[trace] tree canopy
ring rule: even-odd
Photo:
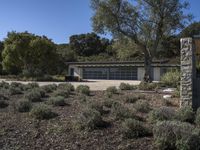
[[[2,54],[3,60],[3,69],[10,73],[14,73],[15,74],[20,73],[29,74],[32,76],[36,75],[34,76],[45,74],[52,74],[55,70],[55,66],[57,58],[56,49],[55,44],[45,36],[37,36],[33,34],[26,32],[19,33],[13,32],[9,32],[7,37],[4,42],[4,49]]]
[[[155,56],[157,50],[163,38],[171,35],[176,32],[180,29],[184,27],[188,20],[191,16],[183,13],[183,10],[187,8],[188,3],[177,0],[137,0],[133,1],[125,0],[91,0],[91,6],[94,12],[94,14],[92,18],[93,28],[95,32],[103,34],[104,33],[109,32],[115,37],[122,35],[129,37],[140,49],[144,55],[145,73],[151,80],[151,64],[152,60]]]
[[[86,33],[88,34],[73,35],[70,37],[70,41],[69,44],[71,49],[75,51],[77,55],[82,56],[88,56],[97,55],[101,53],[105,52],[106,49],[109,44],[110,44],[108,39],[102,38],[102,39],[97,35],[94,33]]]

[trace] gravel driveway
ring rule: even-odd
[[[126,80],[87,80],[89,81],[81,82],[68,82],[75,86],[75,88],[79,85],[87,85],[89,86],[91,90],[95,91],[100,90],[106,90],[107,87],[114,86],[118,87],[122,82],[124,83],[128,83],[132,85],[137,85],[141,82],[140,81]],[[52,84],[59,84],[64,82],[37,82],[40,86]],[[9,83],[14,82],[18,82],[24,84],[31,83],[31,82],[15,81],[8,81],[4,79],[0,79],[0,82],[4,81]]]

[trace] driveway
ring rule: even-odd
[[[75,88],[79,85],[87,85],[89,86],[91,90],[95,91],[100,90],[107,90],[105,89],[111,86],[114,86],[119,87],[120,83],[128,83],[132,85],[137,85],[141,82],[140,81],[126,80],[87,80],[89,81],[81,82],[67,82],[70,83],[75,86]],[[37,82],[40,86],[52,84],[56,84],[65,83],[63,82]],[[18,82],[23,84],[27,84],[32,82],[16,81],[11,81],[4,79],[0,79],[0,82],[4,81],[9,83],[14,82]]]

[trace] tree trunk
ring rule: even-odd
[[[145,70],[144,79],[145,82],[152,82],[153,79],[152,74],[152,57],[150,53],[146,48],[144,51],[144,66]]]

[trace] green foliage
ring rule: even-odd
[[[190,24],[186,27],[186,28],[182,30],[179,36],[182,38],[187,37],[193,37],[195,35],[199,35],[200,33],[200,22],[194,22]]]
[[[70,94],[69,90],[63,89],[64,90],[58,89],[52,94],[56,97],[57,96],[65,97],[63,98],[68,98]]]
[[[158,108],[154,110],[151,111],[148,115],[148,119],[151,123],[155,123],[159,121],[170,120],[174,119],[175,115],[175,113],[176,113],[174,109],[169,107],[162,107]]]
[[[107,113],[107,111],[105,111],[103,106],[104,106],[102,102],[95,101],[93,103],[92,101],[89,105],[89,108],[93,109],[99,112],[100,112],[101,116],[102,115]]]
[[[3,100],[0,100],[0,108],[5,108],[9,106],[7,105],[9,105],[7,101]]]
[[[111,108],[115,102],[115,101],[111,99],[107,99],[103,101],[103,105],[108,108]]]
[[[190,106],[187,106],[180,108],[178,111],[176,115],[176,119],[180,121],[185,122],[193,123],[195,118],[195,115],[192,108]]]
[[[29,101],[34,102],[40,102],[43,100],[41,99],[42,97],[40,90],[36,89],[33,89],[29,91],[25,94],[25,99],[26,97]]]
[[[73,85],[69,83],[63,83],[58,85],[58,89],[64,90],[68,90],[70,93],[70,91],[74,91],[75,89]]]
[[[46,119],[50,119],[56,117],[57,115],[56,113],[52,112],[52,110],[50,108],[43,104],[39,104],[39,105],[33,107],[30,113],[31,115],[32,116],[36,119],[42,120]]]
[[[55,44],[45,36],[41,37],[27,32],[18,33],[14,32],[9,32],[7,37],[4,42],[4,50],[2,54],[3,60],[3,68],[8,72],[12,74],[15,74],[24,73],[22,74],[28,77],[39,76],[46,74],[50,74],[54,73],[56,67],[56,63],[57,57]]]
[[[114,103],[112,106],[112,113],[114,116],[116,121],[117,120],[123,120],[127,118],[136,118],[135,113],[135,111],[133,110],[131,110],[119,103]]]
[[[61,96],[55,96],[57,97],[52,97],[49,99],[49,103],[53,105],[54,106],[65,106],[66,105],[65,98]]]
[[[166,86],[173,87],[178,87],[180,84],[180,73],[177,69],[176,71],[172,71],[168,72],[162,76],[161,81],[162,84]]]
[[[147,113],[150,111],[150,107],[148,102],[143,100],[139,101],[137,101],[134,106],[135,109],[140,112]]]
[[[39,84],[35,82],[31,83],[27,83],[29,84],[25,85],[24,90],[28,90],[36,88],[39,88]]]
[[[25,100],[20,100],[17,104],[17,110],[20,112],[29,112],[31,110],[32,106],[31,102],[29,100],[23,99]]]
[[[51,84],[49,85],[45,85],[41,87],[46,93],[51,93],[57,89],[57,85],[55,84]]]
[[[112,87],[108,87],[106,90],[106,94],[110,99],[113,95],[114,94],[118,94],[118,91],[116,87],[114,86],[110,86]]]
[[[7,89],[9,88],[9,83],[8,83],[4,81],[0,82],[0,86],[1,90],[2,88]]]
[[[89,96],[90,94],[90,90],[89,86],[85,85],[79,85],[76,89],[77,92],[81,94],[83,94]]]
[[[200,108],[198,108],[196,114],[195,122],[197,126],[200,126]]]
[[[101,116],[100,112],[97,111],[93,109],[86,109],[84,110],[83,110],[79,117],[76,125],[78,129],[83,129],[92,130],[104,127],[106,127],[106,123],[103,120]]]
[[[108,39],[102,39],[97,35],[94,33],[86,33],[88,34],[72,35],[70,38],[70,42],[69,44],[71,49],[75,51],[76,53],[77,54],[81,56],[85,56],[98,55],[100,53],[105,52],[106,48],[108,47],[110,43]]]
[[[119,87],[120,90],[133,90],[137,88],[133,85],[131,85],[127,83],[121,83]]]
[[[150,134],[149,130],[144,126],[142,122],[138,121],[139,120],[132,119],[128,118],[130,119],[127,119],[123,122],[122,127],[122,133],[124,138],[128,138],[130,139],[134,138],[138,138],[142,137],[147,136]]]
[[[141,99],[137,96],[133,95],[129,95],[125,97],[125,102],[128,103],[134,103],[138,100]]]
[[[157,83],[153,83],[141,82],[138,87],[140,91],[141,90],[156,90],[158,88],[158,84]]]
[[[164,121],[162,122],[158,122],[154,127],[153,131],[154,139],[154,143],[159,150],[175,149],[180,150],[193,150],[193,148],[196,150],[200,149],[199,145],[200,141],[199,140],[199,136],[193,133],[194,129],[194,128],[191,124],[182,122],[174,121]]]

